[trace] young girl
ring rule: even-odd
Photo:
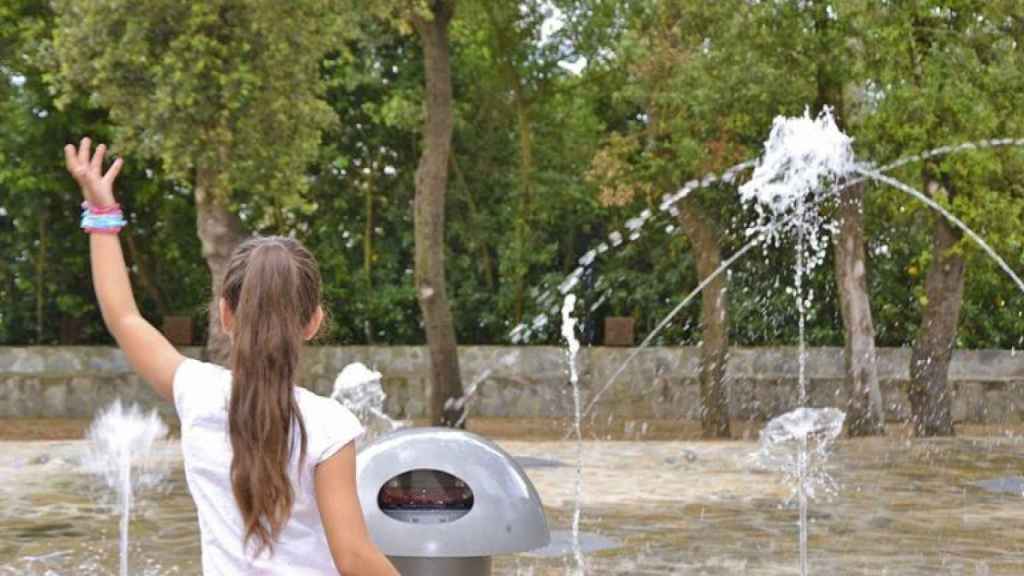
[[[135,370],[165,399],[174,401],[181,423],[181,441],[188,485],[198,510],[204,575],[278,574],[297,575],[397,575],[395,569],[370,541],[356,492],[354,439],[363,432],[358,420],[340,404],[296,386],[300,347],[317,333],[324,315],[320,303],[320,276],[315,258],[295,240],[281,237],[257,238],[245,242],[234,253],[224,279],[218,303],[222,326],[232,339],[231,370],[184,357],[137,312],[117,233],[125,222],[113,195],[113,184],[124,163],[119,157],[103,175],[104,144],[91,154],[91,141],[85,137],[78,148],[65,146],[66,167],[81,187],[85,200],[81,226],[89,233],[93,281],[104,321]]]

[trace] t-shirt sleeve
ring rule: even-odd
[[[324,399],[320,416],[321,420],[318,424],[320,434],[316,448],[310,452],[315,463],[318,464],[331,457],[348,444],[361,436],[365,431],[363,426],[351,411],[335,400]]]
[[[184,427],[194,419],[210,402],[217,387],[223,368],[187,357],[178,367],[173,378],[172,388],[175,406],[179,419]]]

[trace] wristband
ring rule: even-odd
[[[81,218],[81,228],[88,233],[107,233],[116,234],[126,225],[126,221],[123,216],[120,206],[116,203],[112,205],[103,207],[95,207],[84,201],[82,205],[83,210]]]
[[[100,207],[89,204],[87,201],[83,201],[81,205],[83,212],[87,211],[93,214],[102,214],[121,213],[121,208],[120,204],[116,203]]]

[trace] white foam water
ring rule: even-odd
[[[88,456],[83,463],[85,469],[99,477],[116,493],[121,514],[120,525],[120,576],[128,576],[128,534],[134,494],[138,489],[155,486],[166,476],[166,466],[156,459],[150,457],[155,442],[166,438],[168,429],[155,410],[145,414],[134,404],[125,410],[119,398],[107,408],[100,412],[88,430],[87,437],[91,444]]]
[[[854,168],[853,140],[839,129],[831,110],[825,108],[817,118],[812,119],[807,111],[800,117],[776,117],[763,153],[748,182],[739,187],[740,196],[745,202],[753,203],[762,214],[786,215],[796,210],[801,201],[808,202],[828,189],[822,183],[833,183],[851,173]]]
[[[361,439],[362,442],[368,441],[381,434],[400,428],[402,423],[391,419],[384,411],[384,403],[387,397],[382,387],[382,373],[367,368],[363,363],[356,362],[346,365],[336,378],[331,398],[341,403],[352,412],[368,431]]]

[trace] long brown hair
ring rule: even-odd
[[[246,544],[255,537],[257,554],[265,548],[273,552],[273,545],[291,514],[294,498],[288,470],[294,444],[293,427],[298,433],[300,461],[305,458],[307,438],[305,426],[294,395],[300,353],[306,330],[320,303],[320,274],[315,258],[296,240],[285,237],[256,237],[241,244],[233,254],[225,274],[221,295],[233,315],[231,365],[233,383],[228,411],[230,441],[233,449],[231,476],[233,492],[244,522]]]

